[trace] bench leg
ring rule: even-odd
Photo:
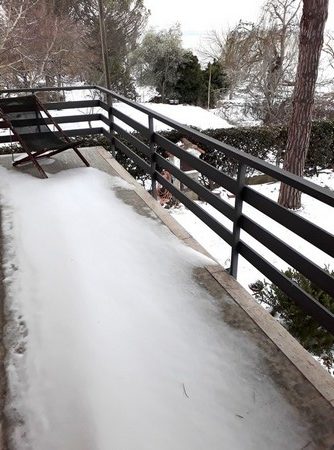
[[[87,167],[90,167],[90,165],[86,159],[78,149],[76,146],[73,146],[73,148],[75,152]]]
[[[30,161],[37,169],[42,178],[48,178],[47,174],[46,173],[43,168],[42,168],[38,162],[36,157],[32,154],[28,154],[28,156],[21,159],[13,163],[13,166],[17,167],[19,164],[24,163]]]

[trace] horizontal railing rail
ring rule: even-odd
[[[99,100],[82,100],[80,101],[56,102],[49,102],[45,105],[48,110],[54,110],[71,109],[88,108],[97,107],[101,106]]]
[[[328,272],[295,249],[288,243],[243,213],[243,204],[246,203],[332,257],[334,257],[334,235],[295,213],[282,207],[272,200],[246,185],[246,169],[251,168],[298,189],[330,207],[334,207],[334,193],[272,165],[158,113],[123,96],[98,86],[76,86],[74,87],[18,89],[0,91],[0,94],[17,94],[21,92],[92,90],[100,95],[99,99],[63,102],[51,102],[47,104],[48,110],[64,110],[64,114],[53,117],[57,122],[63,124],[79,124],[83,122],[101,122],[101,127],[85,128],[74,128],[64,131],[70,136],[93,134],[101,134],[109,141],[114,151],[123,153],[142,169],[152,180],[152,196],[157,197],[157,183],[164,187],[228,244],[231,248],[231,259],[230,272],[232,276],[237,277],[238,259],[240,254],[265,276],[276,285],[308,314],[318,321],[323,327],[334,334],[334,314],[323,306],[250,246],[242,232],[246,233],[262,245],[305,276],[334,299],[334,279]],[[232,178],[211,165],[185,151],[153,129],[156,120],[179,132],[192,141],[207,148],[222,152],[229,158],[238,163],[239,168],[237,178]],[[216,195],[211,190],[189,176],[167,158],[166,154],[174,156],[217,185],[222,187],[236,197],[234,207]],[[209,204],[230,221],[230,229],[201,207],[200,203],[192,200],[173,183],[165,178],[161,173],[163,169]],[[122,103],[140,112],[147,121],[145,125],[118,108]],[[91,108],[80,115],[67,113],[68,109]],[[33,120],[21,121],[27,126],[34,125]],[[0,142],[4,142],[9,136],[0,136]]]
[[[83,85],[81,86],[68,86],[40,87],[19,88],[9,89],[4,89],[0,90],[0,95],[16,94],[25,93],[30,93],[32,94],[38,92],[51,92],[64,91],[87,90],[100,90],[100,88],[95,85]]]
[[[55,122],[60,124],[69,123],[90,122],[103,120],[101,114],[80,114],[82,115],[64,116],[54,116],[53,119]],[[20,119],[12,120],[13,126],[22,127],[30,127],[36,125],[41,125],[45,123],[53,125],[53,121],[47,117],[42,119]]]
[[[53,102],[48,102],[44,104],[49,111],[64,111],[64,114],[60,115],[53,114],[52,117],[55,122],[59,124],[72,124],[77,125],[72,128],[64,129],[64,133],[70,137],[95,135],[103,133],[102,127],[98,126],[78,127],[79,124],[86,123],[99,122],[108,123],[108,119],[102,114],[100,112],[96,113],[95,110],[97,109],[101,110],[99,99],[94,99],[90,100]],[[0,135],[0,144],[9,144],[17,142],[17,139],[10,132],[6,133],[5,131],[7,127],[6,123],[0,121],[0,129],[4,130],[4,134]],[[17,119],[13,121],[13,124],[20,127],[31,127],[40,124],[40,120],[37,117],[33,119]],[[82,109],[86,111],[81,114],[68,114],[67,110],[77,110]],[[48,124],[52,124],[52,120],[46,116],[43,120]],[[20,93],[22,90],[10,90],[5,93]],[[82,90],[82,88],[74,87],[70,90]],[[46,92],[47,89],[40,88],[33,91],[41,90]],[[23,92],[31,92],[31,90],[24,89]],[[59,133],[56,129],[55,134],[59,135]]]
[[[83,128],[64,130],[62,131],[69,137],[82,137],[87,136],[102,135],[104,131],[104,128],[100,127],[90,127],[88,128]],[[0,136],[0,144],[6,144],[10,145],[15,144],[18,142],[14,136],[11,136],[7,135],[5,136]],[[55,130],[55,134],[60,137],[61,137],[61,133]]]
[[[289,185],[331,206],[334,206],[334,195],[327,190],[289,172],[285,171],[258,158],[248,154],[218,140],[204,134],[196,130],[171,119],[120,95],[99,86],[101,92],[109,93],[114,98],[140,111],[174,129],[180,131],[185,135],[204,145],[208,148],[219,150],[232,159],[236,159],[240,163],[257,170]],[[103,107],[103,103],[100,105]],[[126,122],[128,125],[132,126]]]

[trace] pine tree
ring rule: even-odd
[[[179,24],[167,30],[156,31],[152,30],[147,33],[144,38],[141,45],[134,55],[137,62],[137,66],[138,80],[141,85],[154,87],[161,96],[162,102],[165,102],[166,99],[173,96],[175,92],[175,87],[178,77],[177,71],[183,61],[184,51],[182,47],[182,34]]]
[[[191,52],[187,52],[184,56],[182,61],[177,70],[177,81],[175,87],[175,93],[180,102],[193,105],[198,105],[200,101],[202,87],[203,81],[203,73],[199,62],[197,57]]]
[[[228,80],[225,72],[223,68],[220,63],[216,60],[214,60],[213,63],[209,63],[206,68],[203,72],[203,81],[201,95],[201,102],[202,106],[208,106],[211,108],[215,108],[217,101],[222,95],[227,92],[228,88]],[[209,94],[209,106],[208,103],[208,92]]]

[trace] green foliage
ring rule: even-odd
[[[238,128],[229,128],[209,130],[204,130],[203,133],[247,153],[262,159],[266,159],[270,153],[278,160],[282,160],[287,139],[287,127],[240,127]],[[313,123],[311,134],[310,147],[305,166],[305,175],[314,175],[320,170],[326,168],[333,167],[334,163],[334,121],[322,121]],[[192,142],[197,145],[205,151],[201,158],[215,167],[222,170],[227,174],[235,177],[237,169],[237,163],[229,158],[220,150],[210,148],[191,138]],[[180,141],[182,137],[187,137],[182,133],[177,131],[163,132],[165,137],[175,143]],[[248,173],[251,174],[251,168]]]
[[[186,52],[184,55],[183,60],[179,65],[177,69],[177,81],[174,89],[176,96],[180,102],[192,105],[198,105],[201,99],[201,95],[203,88],[203,72],[200,65],[197,57],[190,52]]]
[[[201,95],[201,104],[204,106],[208,106],[208,98],[209,82],[210,84],[210,103],[209,107],[211,108],[215,107],[217,101],[221,96],[221,95],[227,91],[229,85],[226,73],[224,72],[223,68],[220,63],[216,60],[214,60],[213,63],[209,63],[206,68],[203,72],[203,81]]]
[[[185,51],[182,47],[182,33],[179,25],[176,25],[168,30],[155,31],[151,30],[145,36],[140,46],[132,57],[136,60],[137,81],[144,86],[151,86],[155,88],[161,97],[161,101],[165,102],[167,98],[176,99],[183,103],[207,106],[209,85],[210,85],[210,107],[213,107],[222,93],[226,92],[228,85],[227,77],[220,63],[216,60],[208,65],[203,71],[197,57],[190,51]]]
[[[177,80],[174,89],[176,97],[183,103],[198,105],[205,107],[208,107],[208,93],[210,87],[210,108],[215,107],[217,100],[227,91],[228,83],[226,75],[220,63],[216,61],[208,64],[206,68],[202,70],[197,57],[190,52],[184,54],[182,62],[180,62],[177,72]]]
[[[323,328],[313,319],[308,315],[275,285],[265,281],[259,280],[249,286],[258,302],[266,304],[270,307],[271,313],[274,317],[278,317],[287,330],[309,351],[316,356],[321,357],[328,369],[332,368],[334,363],[334,336]],[[292,268],[290,268],[283,273],[301,288],[329,310],[334,313],[334,299],[304,276]],[[334,277],[334,271],[330,271],[325,267],[326,272]]]
[[[309,172],[316,172],[318,168],[322,168],[334,165],[334,120],[330,121],[317,121],[313,122],[308,153],[307,156],[305,171]]]
[[[162,30],[157,32],[153,30],[149,31],[145,36],[139,49],[135,52],[134,57],[137,62],[137,73],[139,84],[154,86],[162,98],[163,103],[166,98],[174,94],[174,88],[178,77],[177,72],[180,65],[183,60],[184,51],[182,47],[182,34],[179,24],[167,30]]]
[[[259,158],[265,160],[269,153],[279,154],[284,147],[281,134],[281,129],[278,128],[274,129],[265,127],[253,127],[251,128],[234,128],[215,130],[208,130],[208,134],[212,137],[224,143],[234,147],[251,155]],[[235,176],[238,169],[238,162],[228,157],[221,150],[213,149],[207,149],[206,153],[201,157],[207,162],[231,176]],[[248,168],[249,175],[253,172],[253,168]]]
[[[209,130],[204,130],[203,133],[240,150],[264,160],[268,157],[269,153],[281,158],[286,144],[287,134],[287,129],[284,127],[253,127],[249,128],[232,128]],[[334,122],[315,122],[312,127],[311,142],[309,154],[306,163],[305,175],[313,175],[318,169],[323,168],[332,167],[334,163]],[[222,151],[210,148],[193,139],[189,139],[195,144],[206,151],[200,158],[232,177],[236,176],[238,165],[237,161],[227,157]],[[134,177],[139,179],[143,179],[143,171],[127,158],[120,155],[117,157],[124,166],[129,169]],[[158,133],[174,143],[177,143],[184,137],[190,138],[176,130],[171,130]],[[94,143],[91,145],[97,145],[100,139],[102,140],[100,145],[111,147],[104,138],[95,138],[88,138]],[[139,139],[149,145],[148,141],[137,135]],[[248,169],[248,175],[252,175],[252,169]],[[161,149],[158,150],[163,153]],[[127,143],[130,148],[132,147]]]

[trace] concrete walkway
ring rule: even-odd
[[[203,268],[194,269],[194,279],[214,297],[219,307],[221,320],[244,336],[257,347],[261,358],[260,370],[262,378],[268,378],[274,383],[277,390],[294,411],[298,420],[308,432],[303,449],[334,449],[334,381],[294,339],[267,313],[251,298],[247,292],[217,264]],[[206,253],[192,237],[171,218],[167,211],[160,207],[139,184],[135,182],[123,168],[102,148],[84,149],[84,154],[92,166],[109,174],[123,178],[134,186],[133,190],[117,188],[117,196],[125,203],[132,206],[138,214],[151,218],[168,227],[170,231],[186,244],[199,251]],[[44,167],[47,172],[53,173],[81,166],[80,161],[70,150],[58,156],[54,163]],[[3,284],[3,274],[0,269],[0,331],[3,331],[3,307],[5,300]],[[3,156],[0,160],[2,166],[11,168],[11,157]],[[0,382],[0,408],[4,407],[3,400],[6,386]],[[4,356],[0,341],[0,377]],[[34,170],[29,165],[22,169],[35,175]],[[10,435],[11,423],[7,424],[6,430]],[[284,436],[282,436],[282,448],[289,448],[284,445]],[[0,425],[0,444],[2,434]],[[6,449],[4,441],[1,448]]]

